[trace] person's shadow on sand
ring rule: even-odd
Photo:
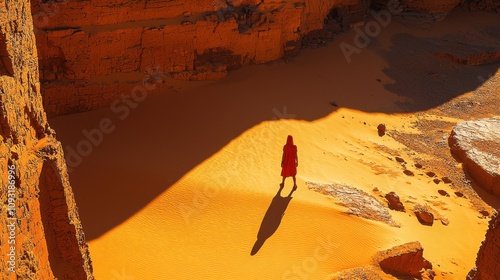
[[[286,209],[292,198],[291,195],[296,190],[292,190],[287,197],[282,197],[281,194],[283,187],[280,187],[277,193],[274,197],[262,221],[259,231],[257,235],[257,240],[254,245],[251,251],[250,255],[255,255],[260,249],[268,238],[273,235],[279,226],[284,215]]]

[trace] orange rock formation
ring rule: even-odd
[[[500,215],[497,213],[491,220],[489,224],[489,228],[485,238],[479,251],[478,256],[476,262],[476,267],[468,275],[467,279],[472,280],[492,280],[497,279],[500,274]]]
[[[6,0],[0,4],[0,107],[0,147],[1,215],[0,244],[2,255],[0,266],[0,279],[93,279],[91,263],[67,174],[63,153],[60,143],[56,140],[54,131],[48,125],[41,99],[36,50],[29,0]]]
[[[164,1],[129,1],[123,0],[111,1],[58,1],[48,4],[40,0],[32,0],[35,23],[45,107],[49,116],[89,110],[109,105],[122,94],[131,92],[136,85],[141,85],[150,68],[176,79],[193,80],[219,79],[225,76],[227,71],[248,64],[269,62],[287,55],[295,55],[303,45],[320,45],[354,25],[363,25],[370,6],[385,10],[391,9],[443,16],[459,4],[459,0],[426,1],[366,0],[296,0],[292,1],[254,0],[224,1],[220,0],[202,1],[186,0]]]

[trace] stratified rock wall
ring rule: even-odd
[[[476,267],[469,274],[467,278],[469,280],[496,280],[500,279],[500,214],[497,213],[492,219],[489,224],[489,228],[486,234],[485,240],[483,241],[477,256],[476,263]]]
[[[0,175],[1,187],[0,191],[1,211],[0,245],[2,254],[0,265],[0,279],[93,279],[91,262],[69,182],[61,144],[56,140],[54,131],[49,127],[42,104],[38,70],[38,61],[29,0],[5,0],[0,3]]]
[[[331,32],[346,30],[353,24],[363,24],[369,5],[369,0],[301,0],[287,1],[265,0],[226,1],[216,0],[130,1],[126,0],[104,1],[56,1],[49,6],[41,0],[33,0],[32,4],[37,32],[37,44],[39,53],[44,104],[49,115],[55,115],[89,110],[108,105],[122,94],[129,94],[134,87],[142,84],[144,78],[150,70],[182,80],[197,80],[218,79],[224,77],[228,71],[248,64],[269,62],[296,53],[301,46],[303,37],[313,31],[325,30],[325,23],[329,32],[323,32],[322,36],[332,36]]]

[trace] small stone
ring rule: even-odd
[[[452,182],[451,179],[450,179],[447,177],[443,177],[441,178],[444,183],[449,184]]]
[[[458,192],[454,192],[457,197],[463,197],[464,196],[463,193],[456,191]]]
[[[403,173],[408,176],[414,176],[414,173],[412,171],[408,170],[404,170]]]
[[[430,171],[425,173],[427,174],[426,175],[430,177],[435,177],[436,175],[434,172]]]
[[[488,211],[484,210],[483,210],[479,212],[481,213],[481,214],[486,217],[490,215]]]
[[[438,193],[443,196],[449,196],[449,194],[444,190],[438,190]]]
[[[423,166],[421,164],[417,163],[415,163],[415,167],[419,169],[421,169]]]
[[[381,137],[385,135],[386,129],[386,125],[384,124],[380,124],[377,126],[378,134]]]
[[[405,160],[403,158],[399,157],[395,157],[396,161],[401,163],[405,163]]]
[[[436,178],[432,181],[436,184],[438,184],[442,181]]]
[[[405,208],[401,201],[400,200],[399,196],[394,192],[387,193],[385,197],[388,202],[388,206],[390,209],[402,212],[405,212]]]
[[[434,218],[433,214],[424,209],[420,209],[415,211],[414,212],[418,220],[422,225],[431,226],[433,225]]]

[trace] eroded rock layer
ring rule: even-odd
[[[449,145],[454,156],[463,163],[464,168],[475,181],[484,188],[495,195],[500,196],[500,119],[496,118],[483,119],[461,122],[455,126],[449,138]]]
[[[0,265],[0,279],[93,279],[91,262],[69,182],[61,144],[55,138],[55,133],[48,125],[41,98],[36,47],[29,0],[5,0],[0,3],[0,173],[1,187],[0,191],[1,211],[0,247],[3,256]]]
[[[493,216],[489,224],[489,228],[486,234],[485,240],[483,241],[477,256],[476,263],[476,267],[468,275],[467,279],[472,280],[496,280],[500,275],[500,216],[498,213],[494,216]]]
[[[129,94],[137,87],[149,82],[152,72],[182,80],[197,80],[218,79],[224,77],[228,70],[235,69],[247,64],[269,62],[287,55],[295,55],[303,45],[320,45],[354,25],[363,25],[370,6],[388,11],[417,11],[423,14],[446,15],[460,0],[423,1],[397,0],[376,1],[364,0],[296,0],[290,1],[268,0],[244,0],[234,1],[212,0],[198,1],[192,0],[150,1],[143,0],[131,1],[126,0],[104,1],[73,1],[63,0],[53,1],[33,0],[32,5],[39,53],[44,104],[49,116],[89,110],[109,105],[123,94]],[[149,88],[157,88],[155,83]]]

